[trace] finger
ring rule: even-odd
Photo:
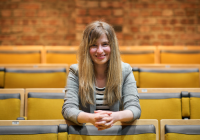
[[[96,125],[99,126],[97,125],[104,126],[106,123],[106,121],[98,121],[100,122],[95,122],[95,127]]]
[[[105,117],[100,120],[104,121],[109,122],[113,120],[113,117],[112,117],[108,116],[110,117]]]
[[[108,117],[108,115],[106,114],[101,114],[97,116],[94,118],[94,119],[98,120],[104,118],[104,117]]]

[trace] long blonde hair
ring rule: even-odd
[[[108,104],[108,105],[112,105],[113,104],[117,101],[121,99],[121,91],[122,75],[121,60],[120,56],[118,43],[116,35],[114,30],[113,27],[106,23],[101,21],[95,21],[87,26],[83,33],[83,37],[81,43],[79,47],[78,56],[78,60],[79,82],[79,95],[83,106],[86,106],[86,103],[90,104],[94,104],[94,94],[93,96],[95,79],[94,68],[93,63],[89,53],[90,46],[96,43],[96,41],[102,34],[106,34],[107,37],[109,41],[110,49],[111,47],[110,59],[108,63],[107,75],[107,79],[105,93],[105,97],[107,98]]]

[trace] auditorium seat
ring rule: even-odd
[[[66,85],[66,81],[67,73],[66,68],[6,68],[5,71],[5,88],[64,88]]]
[[[45,47],[46,56],[45,60],[46,58],[46,63],[50,63],[54,64],[52,63],[63,64],[67,64],[71,65],[72,64],[76,64],[77,62],[77,53],[78,47],[76,46],[70,46],[60,47],[62,46],[53,47],[47,46],[49,47]]]
[[[200,92],[190,92],[189,95],[190,99],[189,104],[190,102],[190,119],[200,119]]]
[[[186,69],[187,68],[179,69],[164,69],[144,68],[140,68],[139,76],[140,80],[139,88],[195,88],[200,87],[199,84],[199,70],[198,68],[194,68]]]
[[[200,64],[200,50],[161,50],[160,53],[160,63],[163,64]]]
[[[3,88],[4,86],[4,78],[5,72],[4,71],[4,67],[0,67],[0,88]]]
[[[199,119],[187,120],[177,120],[171,119],[173,120],[164,119],[162,120],[161,121],[161,140],[199,140],[200,138],[200,121]]]
[[[0,64],[31,64],[42,63],[42,59],[41,59],[43,52],[43,47],[39,46],[31,47],[21,47],[23,46],[13,47],[7,46],[5,47],[1,47],[0,50]]]
[[[65,124],[51,125],[52,121],[46,122],[40,122],[41,125],[37,125],[38,123],[39,122],[31,121],[33,122],[28,121],[24,121],[24,123],[25,125],[14,124],[10,125],[3,125],[4,123],[6,124],[7,122],[0,122],[2,125],[0,125],[0,139],[3,140],[66,140],[68,139],[67,124]],[[21,123],[20,121],[18,122],[17,121],[14,123]]]
[[[74,125],[69,126],[68,136],[69,134],[68,140],[87,140],[85,139],[92,140],[102,140],[100,139],[108,140],[112,139],[119,140],[123,139],[124,140],[132,140],[154,140],[158,139],[155,126],[152,124],[140,125],[136,124],[118,125],[117,124],[117,123],[108,129],[100,131],[94,126],[90,124],[86,125],[88,124],[82,126]],[[138,120],[135,122],[140,121],[144,121],[142,120]],[[146,120],[146,123],[148,123],[148,120]]]
[[[24,114],[24,89],[0,89],[0,120],[15,120],[19,117],[22,117]]]
[[[150,50],[146,50],[145,52],[145,50],[141,51],[133,50],[129,50],[131,51],[120,51],[122,61],[126,63],[133,64],[153,64],[155,60],[154,51]]]
[[[63,106],[65,93],[64,89],[26,89],[25,96],[25,116],[27,120],[48,120],[59,119],[63,119],[63,117],[61,113],[62,109],[62,104]]]
[[[137,87],[139,87],[139,82],[140,84],[139,77],[139,68],[135,67],[132,68],[132,69],[134,77],[135,77]]]

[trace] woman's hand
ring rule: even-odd
[[[116,121],[114,120],[113,113],[115,112],[107,111],[106,111],[99,110],[94,112],[97,116],[95,118],[95,126],[99,129],[97,130],[102,130],[107,129],[113,126],[113,125]]]

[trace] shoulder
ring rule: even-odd
[[[74,75],[78,75],[78,64],[72,64],[69,69],[69,73],[73,73]]]
[[[131,68],[130,64],[122,62],[122,71],[123,75],[126,74],[130,73],[131,71],[132,73],[132,66]]]

